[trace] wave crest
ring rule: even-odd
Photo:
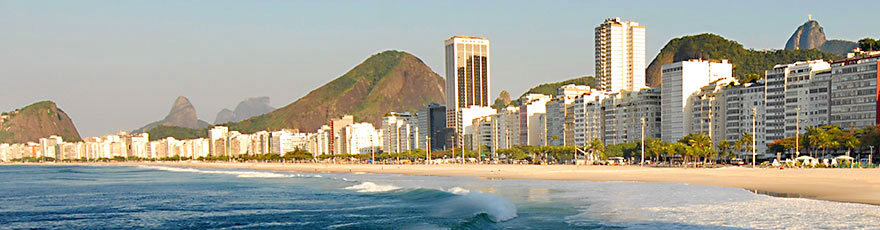
[[[351,190],[355,190],[358,192],[365,193],[386,192],[400,189],[399,187],[391,185],[379,185],[372,182],[364,182],[360,184],[347,187],[345,189]]]
[[[140,165],[137,167],[148,169],[176,172],[187,172],[192,173],[211,174],[215,174],[234,175],[240,178],[283,178],[306,177],[322,177],[319,175],[313,175],[291,174],[285,174],[269,172],[249,171],[235,171],[213,170],[206,170],[191,168],[184,168],[161,166],[148,166]]]

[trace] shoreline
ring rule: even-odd
[[[758,193],[764,192],[776,194],[796,195],[810,199],[876,205],[880,205],[880,169],[811,169],[789,168],[782,170],[775,168],[744,168],[736,167],[714,168],[658,168],[631,166],[586,166],[564,165],[379,165],[357,164],[283,163],[237,163],[215,162],[111,162],[109,163],[19,163],[10,165],[97,165],[130,166],[145,165],[160,166],[266,170],[311,173],[366,173],[423,176],[477,177],[487,179],[551,180],[605,182],[609,181],[663,183],[682,183],[746,189]]]

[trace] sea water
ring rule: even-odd
[[[498,180],[489,178],[412,176],[381,174],[298,173],[231,169],[214,169],[150,166],[23,166],[0,166],[0,229],[880,229],[880,206],[767,196],[741,189],[671,183],[601,182],[520,180]]]

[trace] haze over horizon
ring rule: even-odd
[[[233,1],[153,2],[79,1],[0,1],[0,27],[5,28],[0,40],[0,83],[0,111],[10,111],[41,100],[53,100],[70,115],[83,137],[133,130],[164,117],[177,96],[187,96],[195,107],[200,119],[211,122],[220,109],[233,107],[247,97],[269,96],[275,108],[283,107],[346,72],[373,54],[389,49],[402,50],[416,55],[441,76],[445,76],[443,41],[456,34],[485,37],[491,40],[492,96],[506,89],[515,97],[534,85],[593,74],[593,28],[610,16],[639,22],[647,28],[647,63],[651,61],[667,41],[677,37],[708,32],[720,35],[754,49],[781,49],[794,30],[806,21],[808,13],[823,26],[828,39],[856,40],[866,37],[880,37],[880,25],[873,23],[873,11],[880,3],[856,1],[801,1],[797,2],[749,1],[732,4],[708,4],[704,1],[670,2],[636,1],[623,6],[611,1],[569,2],[565,1],[543,2],[513,1],[474,2],[454,1],[444,3],[399,1],[352,2],[272,1],[254,3]]]

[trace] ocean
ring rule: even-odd
[[[769,196],[742,189],[672,183],[602,182],[519,180],[498,180],[489,178],[410,176],[387,174],[298,173],[248,170],[188,168],[156,166],[52,166],[0,165],[0,229],[880,229],[880,206]]]

